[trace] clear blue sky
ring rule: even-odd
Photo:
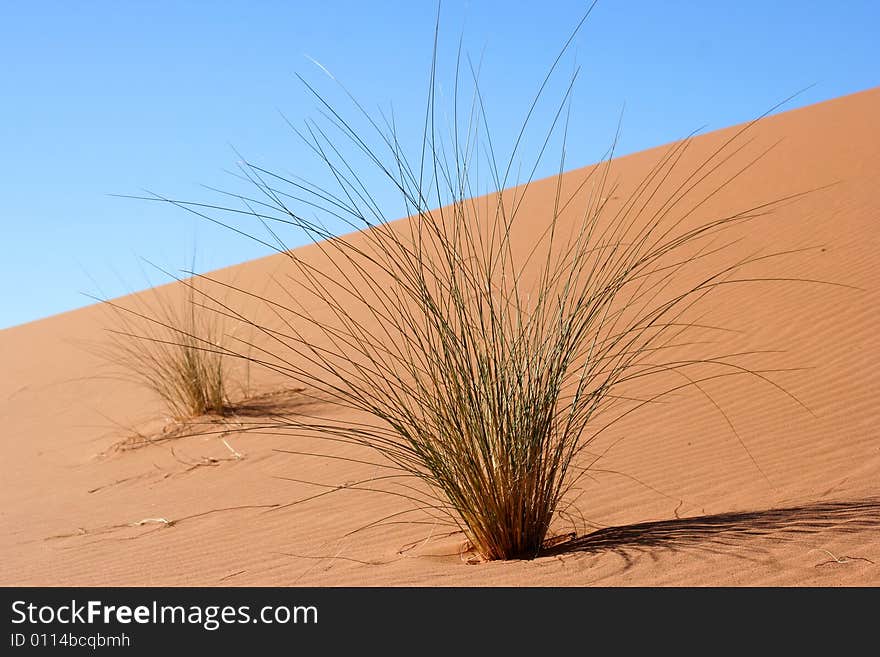
[[[167,205],[114,198],[108,194],[136,194],[145,189],[193,200],[211,198],[202,184],[226,187],[237,158],[229,146],[272,169],[321,178],[315,163],[282,120],[278,109],[295,123],[316,114],[316,105],[293,74],[300,73],[326,91],[333,84],[307,57],[320,61],[369,108],[392,105],[404,124],[421,116],[431,52],[435,2],[324,0],[318,2],[60,1],[0,2],[0,222],[3,248],[0,257],[0,327],[14,325],[90,303],[82,292],[118,295],[163,279],[143,272],[141,257],[175,270],[185,266],[195,247],[202,270],[249,260],[270,251]],[[860,1],[741,0],[737,2],[601,0],[564,63],[562,84],[576,62],[582,67],[573,107],[568,163],[571,168],[599,160],[614,129],[621,106],[627,103],[619,152],[630,152],[667,142],[705,124],[709,130],[750,119],[794,91],[815,83],[791,108],[880,85],[880,2]],[[481,85],[499,142],[509,141],[550,62],[587,5],[576,1],[446,0],[442,8],[441,61],[452,62],[459,34],[474,57],[485,51]],[[544,125],[553,103],[544,107],[535,124]],[[388,200],[387,213],[395,218],[397,205]],[[303,240],[287,233],[292,245]]]

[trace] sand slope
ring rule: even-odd
[[[775,379],[812,409],[813,416],[774,388],[753,383],[712,387],[712,396],[722,405],[761,469],[755,467],[716,408],[697,393],[677,396],[672,403],[648,407],[615,427],[615,436],[625,436],[591,480],[579,506],[584,516],[602,531],[579,539],[566,550],[534,561],[469,565],[458,555],[462,539],[421,524],[396,524],[350,533],[402,509],[398,498],[345,489],[304,504],[282,506],[321,490],[283,477],[343,486],[364,474],[360,465],[275,451],[291,447],[291,436],[237,432],[232,419],[223,434],[181,437],[130,450],[112,448],[137,433],[156,438],[166,424],[161,405],[148,391],[123,380],[87,347],[105,341],[106,309],[92,306],[0,332],[0,447],[4,466],[0,486],[0,584],[18,585],[880,585],[880,352],[877,348],[880,304],[880,88],[767,118],[753,132],[757,149],[783,141],[707,205],[705,212],[723,212],[835,183],[779,210],[737,246],[745,254],[770,243],[775,248],[823,247],[776,263],[777,275],[837,281],[860,289],[783,283],[770,287],[734,289],[711,309],[713,322],[741,331],[725,337],[724,349],[784,349],[766,363],[807,369],[782,373]],[[257,289],[270,274],[283,271],[285,260],[278,255],[225,270],[220,275]],[[624,187],[639,179],[663,151],[655,149],[619,159],[613,167]],[[261,398],[241,421],[251,421],[273,405],[296,409],[297,392]],[[698,160],[732,134],[733,127],[697,138],[686,157]],[[272,393],[284,386],[279,377],[253,372],[253,392]],[[530,189],[531,208],[553,202],[552,180]],[[173,285],[162,293],[181,294]]]

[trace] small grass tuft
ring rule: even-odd
[[[224,414],[228,406],[228,379],[221,316],[204,305],[203,296],[193,280],[180,280],[186,291],[179,301],[173,301],[172,290],[152,290],[151,302],[144,298],[148,293],[142,293],[128,305],[113,301],[103,301],[113,314],[112,327],[108,329],[111,337],[106,356],[135,381],[149,388],[161,398],[172,417],[180,419],[210,414]]]

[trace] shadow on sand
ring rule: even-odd
[[[294,415],[308,408],[321,405],[323,400],[316,399],[313,395],[303,395],[305,388],[292,388],[248,397],[229,405],[225,410],[224,415],[231,416],[255,418]]]
[[[606,528],[561,542],[543,551],[542,557],[575,552],[597,553],[604,552],[616,552],[628,564],[640,553],[654,554],[659,550],[678,550],[689,548],[729,553],[733,547],[739,552],[744,547],[753,547],[756,539],[796,541],[821,533],[857,532],[880,529],[880,498],[849,501],[821,502],[792,507],[740,512],[735,512],[650,522]]]

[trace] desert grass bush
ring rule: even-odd
[[[699,322],[699,306],[729,286],[784,279],[755,274],[755,266],[790,252],[759,252],[744,258],[729,249],[732,229],[749,224],[754,231],[783,199],[776,199],[720,216],[706,214],[711,200],[755,161],[745,148],[755,121],[741,128],[693,166],[682,165],[691,137],[670,145],[643,178],[625,189],[614,182],[611,152],[579,177],[563,176],[573,77],[531,157],[528,180],[510,187],[533,114],[574,35],[557,56],[527,111],[518,139],[507,158],[496,155],[476,68],[459,53],[456,59],[451,105],[441,109],[437,91],[437,34],[422,135],[415,149],[408,148],[391,115],[372,116],[353,99],[349,116],[303,79],[324,117],[295,128],[336,183],[323,187],[243,160],[240,171],[253,193],[226,192],[233,202],[199,203],[156,197],[226,226],[248,217],[268,229],[265,241],[252,230],[243,231],[284,253],[292,269],[279,299],[236,288],[248,303],[223,305],[222,314],[248,323],[253,300],[269,306],[279,322],[251,324],[261,338],[249,359],[286,376],[327,402],[362,413],[362,423],[303,415],[287,418],[277,426],[292,435],[310,435],[374,450],[386,471],[354,486],[372,490],[379,487],[410,502],[412,509],[457,526],[484,559],[532,558],[542,550],[555,517],[572,513],[578,483],[602,457],[589,448],[613,423],[675,391],[695,387],[708,396],[706,381],[745,376],[779,387],[767,372],[742,364],[748,353],[710,354],[691,333],[725,329]],[[533,175],[554,141],[562,141],[553,197],[529,204]],[[375,173],[394,186],[410,218],[390,224],[371,187]],[[287,249],[281,229],[307,235],[316,246],[308,251]],[[632,388],[656,377],[665,383],[652,393],[632,396]],[[190,379],[176,375],[158,379],[175,381],[175,395]],[[480,173],[490,178],[488,194],[481,185]]]
[[[130,379],[150,389],[159,396],[172,416],[179,419],[209,414],[224,414],[228,403],[228,358],[223,347],[223,317],[207,306],[195,281],[177,280],[183,288],[182,296],[169,290],[150,290],[125,302],[104,300],[104,304],[111,312],[108,325],[109,341],[102,351],[104,356],[113,363]]]

